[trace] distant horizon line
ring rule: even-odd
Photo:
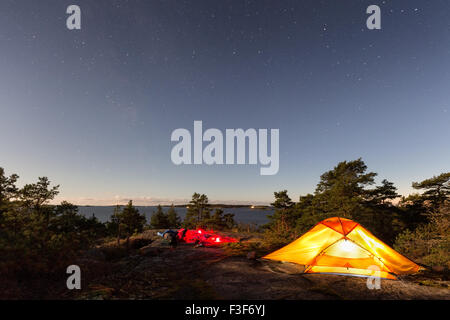
[[[55,205],[59,204],[64,201],[71,203],[78,206],[105,206],[105,207],[118,205],[122,206],[127,204],[131,200],[135,206],[172,206],[170,205],[179,206],[187,206],[192,199],[164,199],[141,197],[121,197],[118,199],[114,200],[110,198],[106,199],[82,198],[60,198],[58,197],[50,202],[50,204]],[[237,200],[215,200],[209,201],[209,205],[218,206],[216,205],[231,206],[270,206],[271,201],[257,201],[245,200],[241,201]]]
[[[269,204],[251,204],[247,203],[241,204],[236,204],[216,203],[208,203],[208,206],[217,206],[238,207],[273,207]],[[79,206],[88,207],[86,206],[95,207],[113,207],[118,205],[121,206],[125,206],[126,204],[127,203],[115,204],[77,204],[73,203],[74,205]],[[139,207],[152,207],[160,205],[160,206],[165,207],[170,207],[173,205],[171,204],[135,204],[133,203],[134,206]],[[173,204],[174,207],[185,207],[189,206],[189,202],[184,204]],[[51,203],[52,205],[56,205],[60,203]]]
[[[134,206],[159,206],[157,205],[166,206],[185,207],[189,205],[190,199],[179,199],[171,201],[163,198],[160,202],[156,199],[138,197],[136,198],[128,198],[122,197],[115,202],[114,204],[112,199],[85,199],[85,203],[83,199],[79,199],[61,198],[57,198],[49,202],[52,205],[57,205],[64,201],[68,202],[77,206],[90,206],[105,207],[124,206],[131,200]],[[214,200],[207,204],[211,206],[258,206],[271,207],[271,201],[248,201],[226,200]],[[400,201],[402,197],[407,197],[401,194],[398,197],[390,201],[392,204],[397,205]],[[291,200],[295,203],[299,201]]]

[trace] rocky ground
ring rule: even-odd
[[[137,248],[125,254],[112,247],[91,250],[78,262],[83,272],[83,289],[75,293],[66,291],[61,297],[72,299],[446,299],[450,299],[450,291],[448,275],[441,273],[428,273],[405,277],[399,281],[381,280],[381,290],[368,290],[365,278],[319,274],[302,274],[302,267],[294,264],[273,262],[259,259],[253,259],[252,255],[246,256],[229,255],[221,248],[194,247],[193,245],[181,244],[172,250],[165,241],[155,238],[153,233],[145,235],[131,245]]]

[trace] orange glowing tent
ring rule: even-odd
[[[382,242],[359,224],[349,219],[335,217],[324,220],[315,225],[312,229],[296,240],[280,249],[262,258],[268,259],[289,262],[305,265],[305,273],[327,273],[360,276],[375,276],[388,279],[398,279],[395,275],[410,274],[420,271],[421,267]]]

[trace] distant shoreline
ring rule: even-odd
[[[266,206],[244,205],[231,205],[213,204],[208,206],[208,208],[211,213],[218,209],[222,210],[226,213],[230,213],[234,215],[235,222],[244,223],[250,224],[263,225],[269,222],[269,216],[275,212],[273,208]],[[115,205],[103,206],[79,206],[79,212],[86,217],[90,217],[93,215],[103,222],[109,221],[110,220],[116,206]],[[140,206],[136,205],[135,208],[139,210],[140,213],[145,215],[148,221],[150,221],[151,217],[157,210],[157,206]],[[174,208],[180,218],[184,220],[189,210],[188,205],[174,205]],[[168,211],[170,207],[169,205],[161,205],[164,212]],[[123,209],[123,204],[119,206]]]
[[[263,210],[268,210],[273,209],[273,207],[265,205],[254,205],[244,204],[240,205],[222,204],[208,204],[210,205],[206,205],[210,208],[245,208]],[[117,205],[78,205],[76,206],[83,207],[114,207]],[[174,205],[175,208],[186,208],[190,205],[188,204],[177,204],[179,205]],[[136,205],[136,207],[155,207],[159,205],[157,205]],[[173,205],[163,204],[165,205],[161,205],[161,207],[170,207]],[[119,206],[124,206],[124,204],[120,204]]]

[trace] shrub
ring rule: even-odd
[[[397,237],[393,248],[395,249],[408,257],[415,260],[420,263],[433,267],[434,266],[442,266],[450,269],[450,211],[450,207],[448,204],[440,208],[437,212],[430,213],[429,218],[430,222],[419,226],[414,231],[406,230]]]

